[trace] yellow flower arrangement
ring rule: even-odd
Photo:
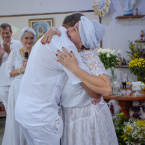
[[[125,125],[123,130],[124,134],[122,137],[127,145],[141,145],[141,143],[145,142],[145,120],[134,120],[130,119],[129,121],[124,123]]]
[[[127,53],[131,60],[129,64],[129,67],[132,73],[134,73],[134,75],[137,75],[138,81],[140,81],[145,82],[145,59],[143,58],[141,57],[143,57],[142,48],[143,48],[141,43],[137,44],[133,43],[129,41],[129,47],[130,51],[127,51]]]
[[[141,58],[143,54],[142,53],[142,49],[143,47],[141,43],[137,44],[133,43],[134,42],[129,41],[129,47],[130,51],[126,51],[131,60],[138,58]]]
[[[136,76],[137,74],[138,80],[139,81],[145,82],[145,59],[143,58],[138,58],[131,60],[129,63],[129,67],[132,73],[133,72]]]

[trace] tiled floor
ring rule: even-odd
[[[1,145],[4,131],[5,123],[5,118],[0,118],[0,145]]]

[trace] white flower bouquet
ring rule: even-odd
[[[104,65],[105,69],[112,68],[116,68],[118,64],[118,60],[119,62],[118,57],[119,56],[121,52],[120,49],[116,55],[116,51],[114,50],[110,50],[109,48],[107,49],[103,49],[101,48],[97,50],[99,51],[97,52],[100,59]]]

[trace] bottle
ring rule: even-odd
[[[126,82],[126,89],[130,89],[130,82]]]
[[[126,82],[128,82],[128,75],[129,74],[126,73],[122,74],[122,89],[126,89]]]
[[[126,82],[122,82],[122,89],[126,89]]]
[[[112,103],[111,102],[110,109],[111,115],[114,116],[114,107]]]

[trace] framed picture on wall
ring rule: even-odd
[[[36,33],[36,41],[40,38],[42,37],[40,36],[44,36],[42,35],[47,32],[47,31],[50,27],[54,26],[54,19],[52,18],[43,18],[41,19],[31,19],[27,20],[29,21],[29,27],[33,28]]]

